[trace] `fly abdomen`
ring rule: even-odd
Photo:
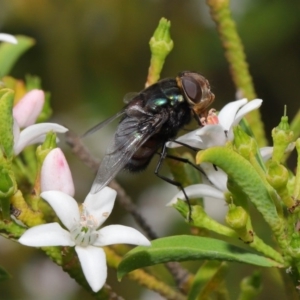
[[[132,172],[137,172],[142,171],[147,167],[151,160],[154,155],[162,145],[164,143],[154,138],[151,138],[143,144],[134,154],[124,168]]]

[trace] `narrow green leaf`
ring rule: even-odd
[[[126,274],[136,269],[172,261],[204,260],[205,259],[240,262],[266,267],[282,267],[282,265],[277,262],[270,259],[247,251],[238,247],[219,240],[202,237],[180,235],[154,240],[151,247],[145,247],[139,246],[132,250],[127,254],[119,265],[118,270],[118,278],[121,279]]]
[[[11,278],[12,277],[4,268],[0,266],[0,282]]]
[[[12,90],[4,88],[0,90],[0,145],[1,149],[5,155],[6,158],[11,159],[13,155],[14,138],[13,135],[13,119],[12,112],[14,97],[14,93]]]
[[[22,54],[34,45],[35,42],[34,39],[25,36],[20,35],[16,37],[18,41],[18,44],[2,43],[0,45],[0,79],[4,76],[9,74],[15,63]]]
[[[197,272],[194,278],[193,283],[189,292],[187,300],[207,299],[210,294],[215,291],[219,289],[220,284],[222,284],[228,268],[227,263],[218,261],[206,261]]]

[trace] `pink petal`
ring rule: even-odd
[[[115,244],[130,244],[137,245],[150,246],[151,244],[149,240],[142,234],[140,232],[133,228],[121,225],[109,225],[98,230],[98,237],[94,244],[96,246],[105,246]]]
[[[43,107],[45,99],[44,93],[42,90],[34,89],[26,94],[16,105],[13,109],[13,115],[14,117],[17,121],[20,127],[23,128],[31,125],[34,124]]]
[[[84,247],[76,246],[74,251],[76,251],[85,277],[90,286],[94,292],[98,292],[102,288],[105,283],[107,277],[107,273],[106,258],[103,248],[98,248],[91,246]]]
[[[41,193],[41,197],[47,201],[53,209],[61,221],[68,230],[72,229],[74,225],[77,225],[80,221],[80,217],[79,208],[77,202],[70,196],[69,195],[59,191],[48,191]]]
[[[53,246],[74,246],[75,244],[71,239],[69,232],[65,230],[57,223],[51,223],[49,224],[45,224],[33,227],[27,230],[21,237],[18,241],[24,245],[36,247]]]
[[[56,148],[51,150],[44,160],[41,171],[41,188],[42,192],[46,191],[55,190],[63,192],[71,196],[74,196],[75,190],[71,172],[69,166],[63,153],[60,148]]]
[[[110,214],[113,208],[115,200],[117,193],[116,191],[108,187],[105,187],[95,194],[89,193],[86,198],[83,204],[88,212],[92,215],[98,223],[98,227],[103,224],[103,223],[107,218]]]

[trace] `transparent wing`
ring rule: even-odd
[[[128,93],[124,96],[123,101],[126,105],[127,104],[131,101],[138,96],[139,96],[140,93],[136,92],[131,92],[129,93]]]
[[[83,138],[88,136],[99,130],[107,125],[113,121],[117,118],[123,115],[125,112],[126,111],[122,110],[121,111],[109,118],[99,123],[90,129],[80,137]]]
[[[144,120],[127,117],[120,123],[112,143],[107,150],[105,156],[101,162],[95,179],[91,189],[91,193],[96,193],[109,183],[117,174],[121,170],[122,170],[137,150],[154,134],[159,130],[166,119],[166,117],[154,118],[156,117],[145,117]],[[150,130],[150,128],[154,128],[157,130]]]

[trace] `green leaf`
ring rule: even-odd
[[[0,145],[1,149],[5,155],[6,158],[11,159],[13,156],[14,137],[13,136],[13,119],[12,112],[14,97],[14,93],[12,90],[4,88],[0,90]]]
[[[0,266],[0,281],[3,281],[11,278],[12,277],[4,268]]]
[[[152,241],[152,247],[147,247],[139,246],[129,252],[128,253],[121,262],[118,267],[118,278],[121,279],[126,274],[136,269],[172,261],[178,261],[201,260],[207,259],[227,261],[241,262],[264,267],[282,267],[282,265],[277,262],[270,259],[247,251],[238,247],[219,240],[209,238],[193,236],[180,235],[171,237],[163,238]]]
[[[250,162],[233,150],[225,147],[214,147],[197,153],[197,164],[204,162],[209,162],[221,168],[228,176],[247,196],[260,212],[271,227],[275,230],[283,225],[280,221],[272,195],[274,195],[275,191],[259,174],[253,167]]]
[[[224,262],[215,261],[211,260],[205,262],[199,269],[195,275],[194,280],[189,292],[187,300],[202,299],[208,299],[209,295],[215,291],[220,289],[220,285],[224,282],[224,278],[227,273],[228,265]]]
[[[21,55],[35,44],[35,40],[26,36],[18,35],[20,36],[16,36],[17,40],[18,40],[18,44],[2,43],[0,45],[0,78],[1,78],[6,75],[9,74],[15,63]]]

